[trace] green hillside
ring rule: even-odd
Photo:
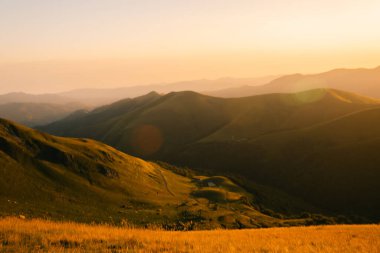
[[[95,205],[100,212],[109,213],[115,212],[120,206],[129,202],[141,204],[158,205],[169,203],[176,203],[189,194],[190,190],[189,180],[163,170],[155,165],[127,155],[101,143],[86,139],[70,139],[54,137],[5,121],[1,119],[0,130],[2,175],[1,180],[1,194],[3,198],[14,199],[25,202],[26,207],[33,209],[40,209],[39,205],[49,205],[45,209],[63,215],[67,212],[76,212],[83,209],[91,215],[93,211],[91,205]],[[166,188],[165,174],[176,179],[170,180],[177,185],[173,188],[179,189],[174,197]]]
[[[223,227],[232,228],[246,227],[279,226],[301,224],[313,224],[313,219],[285,219],[272,217],[261,213],[256,197],[248,192],[226,177],[218,176],[183,176],[173,173],[174,167],[169,165],[164,166],[142,160],[125,154],[99,142],[87,139],[79,139],[56,137],[36,131],[8,121],[0,119],[0,200],[1,206],[0,215],[24,215],[28,217],[43,217],[53,219],[103,222],[119,224],[125,222],[137,225],[155,225],[171,229],[217,228]]]

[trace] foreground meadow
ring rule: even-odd
[[[380,225],[349,225],[279,228],[240,230],[221,230],[184,232],[122,228],[103,225],[89,225],[66,222],[53,222],[36,219],[27,220],[12,217],[0,219],[0,252],[214,252],[341,252],[380,252]]]

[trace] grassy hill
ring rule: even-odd
[[[7,199],[11,201],[7,206],[11,209],[28,210],[35,210],[36,212],[49,213],[54,216],[68,216],[87,219],[102,219],[121,210],[120,206],[136,202],[136,206],[170,204],[176,203],[190,192],[190,186],[187,179],[179,177],[170,181],[176,184],[176,198],[166,188],[165,174],[168,173],[168,177],[178,177],[173,174],[160,169],[154,165],[136,158],[129,156],[101,143],[85,139],[67,139],[54,137],[5,121],[1,119],[0,130],[2,175],[1,176],[1,196],[3,201]],[[12,205],[13,201],[18,203]]]
[[[372,97],[380,98],[380,67],[372,69],[337,69],[322,73],[305,75],[299,74],[287,75],[273,80],[264,85],[256,86],[247,85],[238,87],[232,87],[206,93],[213,96],[222,97],[239,97],[273,93],[284,93],[305,91],[306,90],[320,88],[328,88],[344,90]]]
[[[375,156],[378,141],[376,137],[379,129],[376,118],[376,110],[379,106],[378,100],[342,91],[330,89],[318,89],[292,94],[272,94],[241,98],[225,99],[206,96],[191,92],[183,92],[173,93],[163,96],[152,94],[134,99],[121,101],[72,120],[63,120],[41,128],[59,135],[93,138],[104,142],[118,149],[141,157],[169,162],[179,165],[213,171],[214,175],[220,173],[249,181],[244,184],[249,185],[253,182],[285,192],[315,206],[340,214],[359,215],[377,219],[378,197],[380,190],[376,181],[380,178],[377,168],[378,160]],[[365,118],[366,113],[372,114],[370,118]],[[357,142],[347,142],[348,138]]]
[[[161,165],[130,156],[106,145],[93,140],[56,137],[0,119],[0,200],[1,206],[0,215],[23,215],[29,217],[42,217],[61,220],[74,220],[88,222],[108,222],[118,224],[125,222],[137,225],[155,225],[169,229],[226,228],[273,226],[285,226],[297,224],[313,224],[313,219],[307,218],[288,219],[276,218],[261,212],[255,196],[239,186],[228,178],[222,176],[182,175],[173,172],[173,165]]]

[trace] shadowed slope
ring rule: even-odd
[[[271,185],[284,190],[289,193],[302,198],[318,206],[341,213],[353,215],[361,215],[379,219],[378,212],[380,205],[380,176],[378,151],[380,147],[380,108],[373,108],[360,111],[323,123],[300,129],[285,131],[264,135],[251,140],[229,141],[213,141],[198,143],[190,146],[176,157],[178,163],[184,163],[189,166],[202,167],[237,174],[260,182],[266,185]],[[209,159],[201,159],[205,156]]]

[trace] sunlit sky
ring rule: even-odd
[[[13,91],[38,92],[52,92],[91,87],[95,88],[124,86],[206,78],[235,77],[254,77],[293,73],[314,73],[342,67],[348,68],[367,67],[372,68],[380,65],[380,0],[321,0],[317,1],[299,0],[231,0],[227,1],[205,0],[60,0],[0,0],[0,93]]]

